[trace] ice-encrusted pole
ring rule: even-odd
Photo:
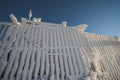
[[[70,51],[71,54],[71,59],[72,59],[73,63],[72,65],[73,65],[74,71],[76,75],[78,75],[78,67],[77,67],[76,60],[75,60],[75,55],[74,55],[74,52],[73,49],[68,50]],[[68,34],[68,39],[69,39],[68,43],[69,42],[69,44],[72,46],[72,45],[75,46],[76,44],[75,44],[76,41],[74,40],[74,34],[73,34],[73,30],[72,29],[67,29],[68,30],[69,34]],[[72,40],[70,40],[70,37],[73,37],[73,39]],[[70,35],[71,35],[71,36]],[[73,40],[73,41],[72,41]]]
[[[36,22],[41,22],[41,18],[33,18],[33,21]]]
[[[35,57],[36,48],[34,46],[34,49],[32,51],[30,65],[29,63],[30,67],[28,73],[28,80],[32,80],[32,74],[34,69],[35,61],[34,59]]]
[[[11,13],[10,17],[12,21],[14,24],[19,26],[20,24],[17,20],[17,18],[12,14]]]
[[[102,58],[100,55],[99,51],[98,50],[94,48],[93,52],[94,50],[95,52],[95,54],[94,52],[92,56],[93,58],[91,60],[91,65],[95,66],[94,67],[94,70],[93,68],[94,71],[91,71],[90,74],[91,75],[93,79],[97,80],[98,79],[97,76],[102,76],[101,66],[100,66],[99,62]]]
[[[68,22],[64,21],[62,23],[63,27],[66,27],[67,23]]]
[[[84,32],[88,26],[87,24],[82,24],[77,26],[77,31],[82,32]]]

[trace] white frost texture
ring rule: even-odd
[[[12,23],[1,22],[0,25],[0,80],[120,80],[120,42],[119,38],[112,36],[107,36],[98,34],[90,33],[83,31],[86,29],[85,25],[81,25],[77,27],[70,27],[66,26],[65,28],[62,24],[57,24],[41,22],[28,22],[23,24],[21,23],[20,25],[16,25]]]

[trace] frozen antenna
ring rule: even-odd
[[[29,21],[32,16],[32,10],[30,10],[29,13]]]

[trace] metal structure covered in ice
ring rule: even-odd
[[[56,24],[41,22],[41,19],[34,18],[34,20],[33,21],[22,18],[22,22],[21,23],[14,19],[13,15],[10,16],[13,18],[13,23],[5,23],[1,22],[0,25],[0,79],[3,80],[120,80],[120,39],[117,37],[111,36],[107,36],[96,34],[84,32],[84,29],[85,31],[87,25],[81,25],[73,27],[68,27],[66,26],[66,22],[63,22],[63,24]]]

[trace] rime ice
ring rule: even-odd
[[[41,18],[33,18],[33,22],[30,18],[32,17],[32,13],[30,11],[29,18],[29,20],[23,17],[19,23],[13,14],[10,16],[13,22],[13,23],[9,22],[11,23],[1,22],[0,25],[0,79],[5,80],[120,80],[120,38],[112,36],[106,36],[98,34],[84,32],[87,26],[86,24],[80,25],[73,27],[67,27],[66,22],[64,22],[61,24],[46,23],[41,21]]]

